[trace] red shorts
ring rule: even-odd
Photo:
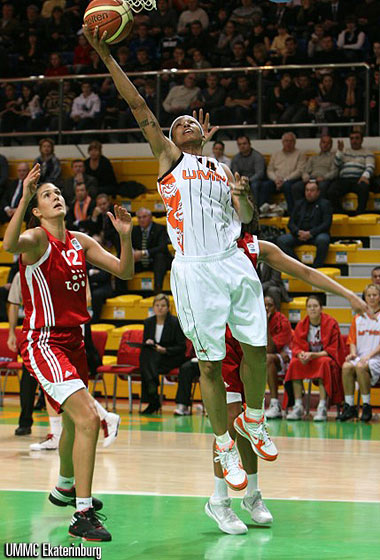
[[[226,335],[226,356],[222,363],[222,374],[227,394],[227,404],[234,402],[244,402],[244,387],[240,377],[240,366],[243,355],[239,342],[233,338],[231,332],[227,326]]]
[[[62,412],[61,406],[69,396],[80,389],[85,388],[88,382],[88,367],[83,338],[82,329],[78,327],[60,329],[46,327],[39,330],[22,331],[20,343],[20,352],[26,367],[39,383],[47,396],[50,403],[57,412]]]

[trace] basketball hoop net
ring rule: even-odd
[[[138,13],[144,9],[149,11],[155,9],[156,9],[156,0],[126,0],[127,3],[130,7],[133,12]]]

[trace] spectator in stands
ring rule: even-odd
[[[358,382],[363,404],[360,421],[367,422],[372,419],[372,408],[370,404],[370,387],[376,385],[380,378],[380,290],[378,285],[368,284],[364,291],[364,298],[372,315],[371,319],[368,315],[356,315],[352,321],[347,341],[350,347],[350,351],[342,368],[345,404],[342,413],[337,419],[345,421],[358,417],[358,410],[354,404],[355,382]]]
[[[219,162],[231,167],[231,159],[225,155],[225,144],[221,141],[215,141],[213,144],[212,150],[214,158]]]
[[[334,64],[342,62],[342,58],[337,49],[332,35],[325,35],[321,41],[321,50],[315,52],[314,58],[313,62],[317,64]]]
[[[297,257],[294,251],[294,247],[304,244],[308,244],[315,245],[317,249],[313,267],[316,268],[322,267],[327,256],[330,240],[329,232],[332,221],[332,209],[329,201],[321,197],[320,188],[316,181],[309,180],[305,186],[305,193],[304,198],[296,201],[294,208],[291,214],[288,226],[290,233],[281,235],[277,241],[280,248],[286,253],[296,259]]]
[[[371,42],[372,42],[378,38],[378,25],[380,18],[380,4],[375,0],[365,0],[355,5],[355,14],[357,18],[360,29],[364,31]]]
[[[281,57],[279,58],[278,63],[284,65],[300,64],[304,63],[304,56],[298,48],[297,40],[291,36],[285,39],[285,49]]]
[[[5,97],[2,101],[0,107],[1,129],[2,133],[8,133],[13,132],[19,129],[19,116],[18,99],[16,93],[16,87],[12,84],[6,84],[4,91]],[[4,145],[10,145],[10,140],[4,140]]]
[[[380,66],[380,41],[375,41],[373,44],[373,55],[371,59],[370,60],[371,66],[379,70]]]
[[[6,157],[1,154],[0,155],[0,196],[2,196],[3,192],[6,187],[8,180],[8,162],[6,158]]]
[[[49,65],[45,71],[45,76],[49,77],[60,76],[64,76],[69,74],[67,66],[62,63],[61,57],[59,53],[54,52],[50,54],[49,61]]]
[[[265,295],[264,301],[267,314],[268,337],[267,354],[267,376],[270,393],[270,405],[266,412],[266,418],[282,418],[282,411],[280,403],[278,399],[278,392],[279,376],[283,377],[285,375],[287,368],[292,356],[290,347],[292,339],[292,329],[289,321],[286,316],[276,309],[274,298]]]
[[[274,38],[271,45],[270,49],[275,56],[283,56],[286,51],[286,39],[291,37],[286,26],[280,23],[277,29],[277,34]]]
[[[95,207],[95,201],[89,196],[85,183],[77,183],[75,186],[75,197],[67,212],[66,217],[67,228],[83,232],[89,234],[91,230],[91,224],[89,223],[91,219],[92,213]]]
[[[180,16],[178,22],[177,30],[180,35],[186,35],[188,31],[190,24],[194,21],[200,21],[204,30],[208,28],[209,23],[209,19],[206,11],[199,7],[198,0],[188,0],[188,9],[183,11]]]
[[[138,225],[134,227],[132,235],[132,245],[134,253],[135,271],[140,272],[148,270],[153,271],[154,275],[154,289],[155,293],[161,293],[166,272],[170,269],[171,259],[168,249],[169,240],[165,226],[153,222],[152,217],[152,213],[149,209],[141,207],[136,213]]]
[[[117,49],[117,52],[116,57],[119,65],[122,69],[125,72],[129,72],[133,71],[133,63],[131,60],[130,56],[130,52],[127,46],[122,46]]]
[[[295,79],[293,88],[289,94],[293,96],[290,102],[283,112],[278,121],[285,124],[294,123],[305,123],[310,121],[309,104],[317,97],[317,90],[311,82],[309,75],[306,73],[300,73]],[[310,133],[307,128],[301,128],[298,133],[300,137],[307,137]]]
[[[49,130],[57,130],[60,116],[61,116],[63,129],[66,130],[70,128],[70,114],[75,94],[71,89],[71,82],[67,80],[63,84],[63,110],[60,109],[60,99],[58,87],[56,83],[51,84],[50,88],[43,102],[44,117],[43,117],[45,125]]]
[[[68,0],[65,5],[64,11],[67,16],[71,24],[72,29],[75,31],[81,30],[83,22],[83,15],[86,5],[82,0]]]
[[[89,158],[85,160],[85,170],[86,174],[96,178],[99,190],[107,194],[114,195],[117,188],[117,183],[114,171],[110,160],[102,154],[102,144],[98,141],[95,140],[90,143],[88,148]]]
[[[277,192],[283,192],[285,196],[288,208],[288,213],[291,214],[294,204],[291,190],[293,183],[301,178],[306,162],[306,158],[304,154],[296,148],[296,136],[291,132],[287,132],[282,135],[282,150],[271,155],[270,161],[267,170],[267,174],[269,181],[265,181],[262,187],[264,200],[270,200],[271,195]]]
[[[143,48],[147,50],[149,54],[149,58],[152,59],[156,58],[156,45],[154,39],[151,38],[148,33],[148,27],[145,23],[141,23],[137,28],[136,35],[129,43],[129,51],[130,49],[132,59],[136,60],[137,56],[137,49]]]
[[[346,28],[342,31],[340,33],[338,37],[337,44],[338,48],[342,50],[344,56],[344,60],[348,62],[353,62],[362,61],[364,58],[364,53],[363,49],[366,38],[365,33],[359,29],[356,24],[356,18],[352,16],[346,17]]]
[[[196,78],[195,74],[191,73],[186,75],[182,85],[172,87],[163,102],[163,109],[173,118],[184,113],[188,113],[196,106],[196,102],[200,97],[200,88],[196,86]]]
[[[92,212],[91,218],[91,222],[89,225],[90,233],[101,236],[102,245],[108,250],[115,249],[119,255],[120,250],[120,239],[116,232],[108,215],[108,211],[113,214],[114,212],[109,196],[105,193],[101,193],[96,196],[96,204]]]
[[[78,43],[74,50],[73,66],[76,73],[80,73],[85,70],[87,66],[90,66],[91,62],[90,54],[91,50],[91,47],[88,42],[84,34],[82,32],[78,37]]]
[[[246,75],[239,75],[237,78],[237,87],[228,94],[225,100],[225,108],[223,109],[224,117],[224,123],[231,124],[245,124],[254,122],[255,118],[253,107],[257,98],[255,92],[250,83]],[[218,116],[218,123],[220,119]]]
[[[319,187],[320,193],[322,197],[327,198],[327,193],[332,180],[337,176],[337,169],[335,165],[335,155],[332,151],[333,141],[330,135],[323,135],[320,139],[319,145],[320,147],[320,153],[308,158],[302,177],[302,181],[298,181],[292,185],[292,194],[295,201],[304,197],[306,183],[310,180],[316,181]]]
[[[253,51],[253,47],[258,44],[264,44],[268,52],[270,49],[270,40],[268,35],[262,23],[260,22],[254,25],[246,43],[248,53]]]
[[[228,56],[222,58],[222,65],[228,66],[234,68],[246,67],[250,65],[247,60],[246,50],[244,42],[235,41],[232,47],[232,53]]]
[[[21,23],[22,28],[20,35],[23,40],[27,38],[30,33],[34,33],[40,39],[42,39],[44,32],[44,23],[40,16],[38,5],[31,4],[27,6],[25,14],[26,18]]]
[[[90,53],[90,57],[91,61],[90,65],[86,68],[86,74],[90,74],[88,75],[94,74],[107,73],[106,67],[96,51],[92,50]],[[92,80],[93,85],[94,84],[99,84],[101,83],[97,80]]]
[[[41,16],[46,19],[50,18],[55,7],[58,6],[64,9],[66,2],[66,0],[44,0],[41,12]]]
[[[137,49],[136,56],[136,61],[134,64],[134,72],[143,72],[152,71],[156,69],[157,65],[156,61],[152,60],[149,54],[147,48],[141,47]],[[133,82],[137,87],[145,86],[146,79],[143,75],[141,77],[134,79]]]
[[[211,122],[215,124],[218,117],[220,117],[220,113],[219,109],[223,107],[226,95],[225,89],[219,84],[219,80],[217,74],[213,73],[208,73],[206,80],[206,86],[201,92],[201,99],[203,106],[204,111],[209,113]]]
[[[194,49],[192,55],[192,69],[205,69],[210,68],[211,64],[205,57],[201,51],[202,50]],[[197,83],[200,85],[205,85],[206,79],[206,73],[196,74]]]
[[[41,108],[39,95],[35,93],[32,87],[29,83],[25,83],[22,85],[21,96],[18,101],[19,103],[20,117],[19,122],[20,130],[28,131],[41,130],[42,124],[42,108]]]
[[[196,20],[191,23],[188,35],[184,38],[184,48],[188,56],[192,56],[195,50],[200,50],[205,53],[209,52],[210,46],[210,40],[208,34],[203,30],[201,22]]]
[[[153,414],[161,409],[161,405],[158,394],[157,389],[159,382],[159,375],[167,373],[172,369],[178,367],[185,361],[186,341],[185,337],[181,329],[177,318],[171,315],[169,309],[169,297],[163,294],[159,294],[155,296],[153,303],[153,308],[154,316],[147,318],[144,322],[143,346],[140,356],[140,371],[142,383],[142,389],[141,400],[149,403],[148,407],[141,413],[144,415],[149,415]]]
[[[344,120],[357,120],[360,116],[362,111],[362,107],[363,95],[358,86],[356,74],[351,73],[345,77],[345,86],[343,94],[343,114]]]
[[[370,111],[370,116],[369,120],[370,128],[370,136],[377,136],[380,134],[379,131],[379,91],[380,73],[380,69],[374,71],[373,80],[371,81],[370,100],[370,105],[369,103]]]
[[[313,0],[301,0],[301,6],[300,6],[296,16],[296,26],[298,33],[303,34],[308,34],[318,20],[318,12],[316,2]]]
[[[176,26],[169,25],[165,25],[163,29],[163,35],[160,41],[158,50],[161,55],[161,66],[168,60],[173,58],[173,54],[176,47],[180,46],[182,43],[182,38],[175,33]]]
[[[345,194],[352,192],[358,194],[358,203],[357,214],[364,213],[369,195],[370,184],[375,168],[375,161],[373,153],[369,150],[362,147],[363,139],[363,133],[360,131],[352,131],[350,134],[350,148],[345,150],[343,140],[338,140],[338,149],[335,155],[335,164],[338,169],[338,178],[332,184],[329,189],[328,196],[335,212],[341,212],[342,208],[340,199]]]
[[[10,181],[8,186],[2,194],[0,214],[0,222],[3,223],[9,222],[16,210],[22,196],[23,190],[23,182],[29,171],[29,165],[26,163],[19,163],[17,166],[17,179]]]
[[[64,51],[68,49],[72,39],[73,39],[73,33],[69,22],[64,15],[63,10],[60,6],[55,6],[52,11],[52,16],[46,22],[45,32],[46,36],[46,42],[49,50],[60,51]]]
[[[237,30],[245,36],[247,36],[255,24],[260,22],[263,14],[261,7],[259,6],[251,0],[241,0],[241,6],[234,9],[231,15],[230,20],[237,24]]]
[[[322,42],[324,35],[324,28],[322,23],[316,23],[314,26],[314,30],[308,42],[307,51],[308,56],[310,59],[314,59],[315,55],[323,50],[322,47]]]
[[[186,57],[184,48],[181,46],[176,46],[173,51],[173,58],[168,59],[161,64],[161,67],[171,69],[171,68],[180,69],[187,69],[191,67],[191,61]]]
[[[380,266],[377,266],[373,268],[371,272],[371,282],[377,286],[380,290]]]
[[[169,26],[175,30],[177,26],[177,21],[178,17],[176,11],[169,6],[168,0],[158,0],[157,5],[157,10],[152,10],[149,15],[150,25],[150,31],[153,36],[159,36],[162,34],[162,30],[167,26]]]
[[[189,416],[191,413],[190,409],[191,403],[191,391],[193,382],[200,377],[200,372],[197,357],[196,359],[194,350],[192,349],[191,358],[183,363],[179,368],[177,394],[175,399],[176,405],[174,412],[174,416]]]
[[[341,378],[341,368],[344,362],[345,354],[344,346],[337,320],[322,312],[322,306],[317,295],[310,295],[307,299],[306,308],[307,316],[297,324],[294,334],[291,350],[292,356],[285,378],[285,382],[292,381],[295,400],[294,408],[287,414],[287,420],[299,420],[303,417],[304,409],[302,400],[304,379],[312,379],[319,387],[320,398],[316,414],[314,416],[314,421],[327,421],[327,395],[331,404],[340,404],[343,399],[343,390]],[[283,406],[287,405],[287,399],[285,395]]]
[[[92,89],[92,83],[84,81],[81,86],[82,93],[74,99],[70,117],[75,122],[76,129],[81,130],[97,128],[97,118],[99,115],[101,107],[101,102],[99,97]]]
[[[235,43],[238,42],[243,43],[244,39],[243,35],[236,30],[235,22],[228,20],[225,25],[223,30],[220,34],[216,46],[216,52],[221,56],[225,58],[231,57],[232,50]]]
[[[332,34],[337,34],[341,27],[342,23],[347,15],[346,8],[346,3],[342,0],[332,0],[329,2],[324,2],[320,3],[318,9],[320,17],[320,21],[322,21],[326,30],[327,31]]]
[[[33,163],[33,167],[36,163],[40,163],[40,183],[51,182],[60,187],[61,179],[61,165],[59,160],[54,153],[55,144],[53,139],[49,138],[42,138],[39,143],[40,156],[35,159]]]
[[[30,31],[23,41],[20,49],[20,53],[18,59],[18,75],[27,75],[40,74],[44,72],[43,55],[44,55],[42,42],[35,31]]]
[[[286,123],[291,122],[289,109],[294,106],[293,102],[295,98],[295,88],[290,73],[283,73],[279,82],[270,89],[267,100],[267,110],[269,114],[269,121],[275,123],[279,120]],[[297,110],[299,110],[299,105],[297,105]]]
[[[76,159],[71,161],[71,176],[66,178],[63,183],[62,193],[64,197],[67,204],[71,204],[73,202],[75,195],[75,188],[77,184],[85,184],[88,192],[91,198],[95,199],[98,190],[98,186],[96,178],[86,174],[85,169],[85,164],[83,160],[80,159]]]
[[[343,109],[341,105],[342,100],[341,89],[338,84],[333,75],[329,74],[324,74],[318,86],[319,92],[315,100],[315,104],[313,107],[309,103],[309,110],[310,114],[314,114],[317,122],[338,122],[341,118],[343,114]]]
[[[263,203],[268,201],[263,197],[262,182],[265,177],[265,160],[261,153],[252,148],[250,139],[245,134],[240,134],[236,140],[239,153],[234,156],[231,163],[231,170],[234,175],[237,171],[242,176],[248,177],[251,190],[253,196],[258,208],[260,208]]]
[[[20,26],[18,20],[14,16],[14,6],[10,2],[6,2],[2,4],[2,16],[0,20],[0,43],[7,49],[12,49],[14,41],[17,37],[20,31]]]
[[[292,301],[285,287],[284,282],[279,271],[275,270],[264,262],[260,261],[257,268],[263,290],[264,296],[268,296],[272,298],[278,311],[281,307],[281,302],[288,302]]]
[[[252,56],[246,56],[249,65],[254,66],[265,66],[271,64],[269,54],[264,44],[260,43],[253,46]]]

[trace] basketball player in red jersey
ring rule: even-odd
[[[245,495],[241,503],[241,508],[249,513],[253,522],[258,525],[270,525],[274,519],[262,499],[258,484],[258,463],[257,456],[246,438],[240,417],[244,395],[244,389],[240,373],[240,366],[244,357],[239,344],[232,335],[231,331],[227,326],[226,335],[227,353],[222,365],[222,373],[227,395],[228,427],[231,436],[236,439],[243,466],[247,474],[248,482]],[[258,215],[248,225],[243,225],[242,234],[237,243],[239,248],[244,251],[256,270],[258,261],[262,261],[279,271],[287,273],[327,292],[331,292],[346,298],[354,309],[359,313],[365,313],[368,309],[364,301],[353,293],[320,272],[307,266],[283,253],[277,246],[269,242],[259,240],[250,231],[257,231],[258,221]],[[208,516],[215,520],[221,530],[229,534],[245,534],[249,529],[231,508],[231,501],[228,497],[228,487],[224,479],[220,462],[216,453],[214,463],[214,491],[205,507],[205,511]]]
[[[263,403],[266,381],[266,314],[260,281],[245,255],[238,251],[236,241],[240,234],[241,223],[249,223],[253,215],[253,206],[249,197],[250,190],[247,178],[232,174],[228,167],[221,164],[215,159],[202,156],[202,148],[207,138],[203,128],[207,129],[208,119],[206,115],[205,126],[189,115],[177,118],[172,124],[168,139],[163,133],[157,120],[142,97],[112,56],[106,42],[107,32],[100,39],[97,27],[92,35],[84,25],[84,33],[107,67],[120,94],[130,107],[159,164],[158,189],[166,205],[168,232],[176,253],[171,272],[171,285],[181,326],[185,334],[192,342],[199,361],[202,395],[216,439],[216,449],[226,481],[232,489],[243,489],[247,484],[247,475],[239,465],[237,449],[227,429],[226,393],[221,374],[222,361],[225,356],[225,335],[226,323],[230,326],[233,335],[240,343],[244,357],[241,370],[247,406],[241,417],[244,433],[256,454],[265,460],[274,461],[279,453],[265,426]]]
[[[20,255],[20,275],[25,314],[20,351],[27,369],[39,382],[56,412],[62,412],[63,428],[59,446],[60,462],[60,472],[57,486],[49,496],[49,500],[56,505],[77,507],[68,530],[71,535],[94,541],[111,541],[111,535],[102,525],[95,511],[104,507],[100,500],[91,497],[91,489],[97,440],[100,420],[93,400],[86,389],[88,371],[81,326],[89,320],[86,298],[86,261],[123,279],[132,278],[134,270],[131,237],[132,224],[131,217],[124,208],[115,205],[115,216],[108,214],[120,237],[121,251],[119,259],[104,250],[95,240],[80,232],[71,233],[65,229],[66,205],[60,190],[53,183],[45,183],[37,186],[40,175],[40,167],[37,163],[24,180],[22,198],[8,226],[4,237],[3,246],[6,251]],[[33,216],[41,226],[20,233],[25,214],[30,205]]]

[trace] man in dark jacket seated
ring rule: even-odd
[[[159,374],[167,373],[171,370],[178,367],[185,361],[186,343],[186,339],[180,327],[178,319],[170,314],[169,307],[169,298],[164,294],[159,294],[155,296],[153,303],[153,308],[154,316],[147,318],[144,322],[143,346],[140,356],[140,369],[142,384],[142,390],[141,401],[149,403],[148,407],[141,413],[144,415],[150,415],[160,410],[161,406],[157,390],[159,382]]]
[[[294,252],[294,247],[304,244],[316,245],[317,250],[315,259],[313,265],[314,268],[322,267],[326,258],[330,241],[329,231],[332,223],[332,209],[329,201],[320,197],[320,190],[317,182],[310,180],[305,186],[305,197],[297,201],[293,210],[288,224],[289,234],[284,234],[279,237],[277,241],[278,246],[286,253],[292,257],[297,258]]]
[[[138,221],[138,226],[135,226],[132,231],[132,245],[134,253],[135,267],[135,272],[137,273],[149,270],[154,272],[154,293],[161,293],[166,271],[170,269],[171,257],[168,248],[168,244],[169,240],[165,226],[156,223],[152,221],[152,212],[146,208],[140,208],[136,213]]]

